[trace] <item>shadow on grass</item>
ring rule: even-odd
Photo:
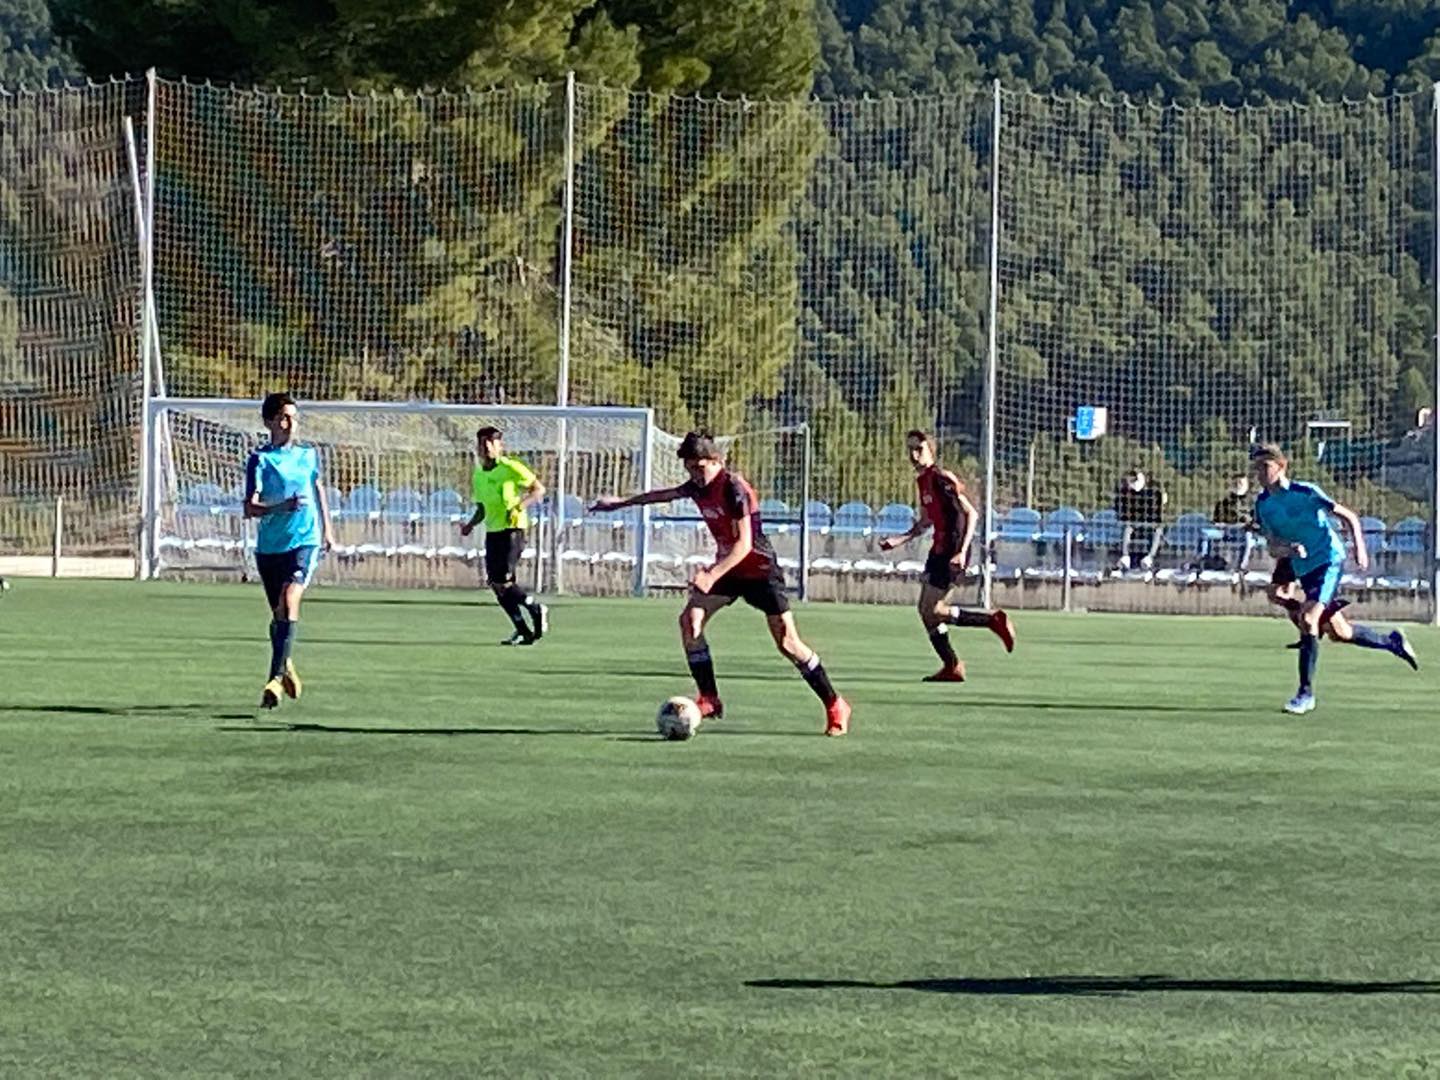
[[[218,714],[212,719],[230,721],[252,721],[248,724],[219,726],[218,731],[265,734],[282,733],[317,734],[402,735],[445,736],[564,736],[602,738],[618,741],[663,744],[668,741],[655,734],[614,730],[511,727],[417,728],[393,727],[365,727],[258,720],[247,714]],[[706,737],[719,735],[730,736],[792,737],[809,738],[823,736],[823,732],[804,732],[765,730],[742,731],[711,728],[704,733]]]
[[[890,983],[857,980],[789,979],[782,978],[746,981],[746,987],[765,989],[867,989],[906,990],[963,995],[1000,996],[1121,996],[1139,993],[1172,992],[1338,995],[1413,994],[1440,994],[1440,982],[1418,981],[1355,982],[1351,981],[1276,979],[1184,979],[1161,975],[1105,976],[1077,976],[1059,975],[1009,978],[945,978],[906,980]]]
[[[46,705],[0,705],[0,712],[51,713],[75,715],[122,716],[144,716],[155,713],[182,712],[192,712],[212,708],[214,703],[193,703],[189,704],[169,704],[110,706],[68,704]]]

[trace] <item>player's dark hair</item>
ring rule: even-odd
[[[503,438],[503,434],[500,429],[494,426],[483,426],[477,430],[476,435],[477,441],[482,442],[489,441],[498,438]]]
[[[676,452],[677,457],[683,460],[698,460],[707,459],[719,461],[723,460],[723,454],[714,438],[707,433],[693,431],[686,434]]]
[[[912,439],[917,439],[925,443],[931,448],[932,452],[936,451],[937,447],[935,438],[927,432],[920,429],[912,429],[906,433],[907,442]]]
[[[262,420],[269,422],[277,418],[285,407],[296,403],[292,396],[287,393],[279,392],[274,392],[267,395],[263,401],[261,407]]]

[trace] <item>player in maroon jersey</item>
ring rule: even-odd
[[[972,611],[949,603],[949,595],[957,578],[966,568],[978,514],[964,494],[964,486],[955,474],[937,465],[934,440],[924,431],[912,430],[907,435],[907,451],[916,475],[922,512],[913,526],[902,535],[881,539],[880,548],[888,551],[922,534],[927,528],[933,529],[932,546],[926,561],[918,610],[931,644],[943,664],[940,670],[925,679],[934,682],[964,682],[964,667],[948,638],[950,625],[989,628],[1004,644],[1007,652],[1014,651],[1014,626],[1004,610]]]
[[[682,643],[699,692],[697,703],[703,716],[719,719],[723,716],[712,659],[703,630],[716,611],[740,599],[765,614],[772,638],[780,652],[791,661],[826,707],[826,735],[846,735],[852,707],[836,693],[818,656],[798,635],[785,591],[783,573],[763,529],[755,492],[740,474],[727,469],[721,452],[711,437],[694,432],[687,434],[677,451],[691,479],[679,486],[654,490],[624,498],[599,498],[591,509],[602,511],[685,498],[693,499],[717,545],[717,563],[696,573],[680,621]]]

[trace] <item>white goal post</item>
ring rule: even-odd
[[[300,403],[299,441],[317,446],[337,534],[336,549],[321,571],[324,578],[345,583],[419,587],[472,584],[483,565],[481,529],[464,541],[457,528],[474,510],[470,491],[476,429],[491,424],[503,430],[507,451],[527,461],[549,490],[528,540],[522,578],[539,586],[559,587],[569,572],[598,591],[644,592],[651,520],[648,506],[605,516],[584,511],[596,496],[650,487],[657,431],[649,408],[308,400]],[[148,490],[142,492],[141,562],[147,577],[181,574],[231,576],[253,572],[254,525],[240,511],[247,454],[266,441],[258,399],[159,397],[147,402]]]

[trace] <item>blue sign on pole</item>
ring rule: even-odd
[[[1074,418],[1074,433],[1077,440],[1095,440],[1106,434],[1108,429],[1108,408],[1101,406],[1078,406]]]

